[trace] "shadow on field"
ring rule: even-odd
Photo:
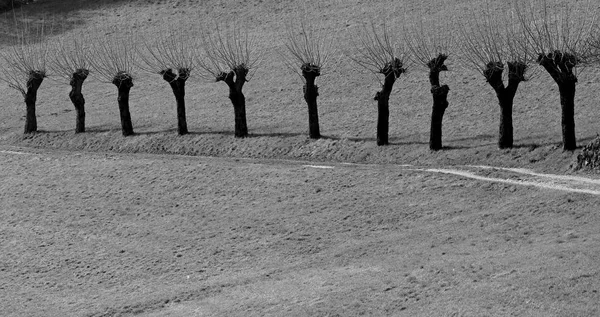
[[[115,5],[130,3],[137,3],[142,1],[122,0],[36,0],[32,2],[11,10],[0,12],[0,45],[13,45],[18,42],[17,35],[29,32],[30,34],[39,33],[39,29],[43,27],[45,35],[58,35],[84,25],[89,17],[86,17],[84,11],[99,10]]]
[[[46,17],[54,15],[71,14],[77,11],[98,9],[104,7],[117,4],[130,3],[134,3],[139,1],[125,0],[36,0],[31,3],[19,7],[14,13],[17,15],[23,13],[30,17],[39,16],[46,16]],[[8,11],[7,15],[12,15],[14,14]]]

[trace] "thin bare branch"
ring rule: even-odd
[[[132,38],[132,34],[124,33],[115,29],[99,33],[97,37],[93,39],[93,45],[90,51],[90,64],[94,74],[100,77],[101,81],[112,82],[119,77],[134,77],[139,58],[135,43]]]
[[[50,49],[47,38],[51,32],[45,22],[40,23],[35,25],[27,22],[19,21],[15,20],[19,33],[12,45],[0,51],[0,81],[4,81],[10,87],[17,90],[25,95],[27,88],[27,83],[30,76],[46,78],[48,66],[47,66]]]
[[[208,28],[203,28],[202,41],[203,53],[196,56],[195,63],[202,71],[200,76],[214,80],[219,79],[225,74],[237,70],[243,69],[246,73],[246,80],[251,79],[260,63],[262,56],[258,50],[254,38],[246,31],[240,31],[244,27],[236,26],[229,28],[225,28],[217,22],[215,22],[213,31],[208,31]]]
[[[170,69],[189,74],[196,67],[196,55],[199,50],[199,40],[200,32],[196,29],[185,28],[179,23],[167,23],[165,31],[155,35],[142,35],[142,44],[139,48],[138,52],[139,56],[139,66],[142,70],[153,73],[160,73]]]
[[[335,50],[334,41],[331,35],[316,27],[307,17],[307,12],[301,18],[299,23],[289,23],[286,28],[285,41],[286,52],[279,52],[283,58],[286,65],[303,79],[302,71],[313,71],[323,75],[323,69],[326,68]]]
[[[530,65],[534,59],[534,51],[521,27],[515,10],[503,4],[500,5],[488,0],[483,6],[474,9],[459,21],[458,25],[461,56],[465,63],[485,75],[492,67],[498,67],[502,69],[509,63],[517,63],[523,65]]]
[[[365,25],[356,35],[354,33],[352,46],[356,48],[354,54],[348,54],[349,58],[367,70],[375,74],[393,75],[397,77],[406,71],[407,55],[407,50],[405,46],[400,44],[398,40],[392,38],[388,27],[384,24],[379,31],[373,22],[369,26]]]
[[[590,60],[590,45],[597,29],[599,20],[600,8],[596,0],[581,0],[577,1],[555,0],[531,0],[524,3],[520,1],[514,1],[514,8],[519,21],[527,37],[529,44],[538,55],[546,55],[561,52],[560,56],[566,57],[573,56],[575,63],[574,67],[587,65]]]

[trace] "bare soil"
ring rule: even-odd
[[[2,309],[5,316],[353,316],[369,315],[392,316],[594,316],[600,314],[599,273],[600,236],[598,232],[600,196],[467,179],[451,175],[413,171],[401,166],[328,164],[329,168],[305,163],[170,156],[105,154],[35,151],[11,148],[0,152],[3,164],[1,192],[2,210]]]

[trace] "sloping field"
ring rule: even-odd
[[[385,24],[398,31],[411,16],[425,14],[454,22],[484,2],[476,0],[450,2],[441,7],[417,1],[280,1],[276,0],[216,1],[75,1],[41,0],[21,8],[18,14],[32,21],[59,17],[55,36],[109,36],[125,31],[150,37],[174,22],[195,37],[199,25],[210,25],[216,20],[248,30],[264,55],[254,77],[244,86],[250,138],[233,138],[233,112],[226,85],[201,78],[194,69],[186,89],[189,135],[177,136],[175,102],[171,89],[158,74],[136,72],[130,100],[135,136],[121,137],[116,87],[92,75],[85,83],[87,133],[74,134],[75,116],[66,81],[53,77],[44,80],[37,99],[38,133],[23,136],[24,104],[20,93],[1,84],[0,152],[0,316],[600,316],[599,225],[598,176],[571,170],[579,152],[562,152],[558,87],[542,69],[534,70],[532,78],[519,87],[514,106],[515,149],[497,150],[499,108],[496,96],[481,74],[468,68],[452,53],[441,82],[450,85],[449,106],[444,117],[444,150],[432,153],[428,148],[431,107],[430,87],[425,69],[413,64],[397,81],[390,99],[390,146],[378,147],[375,143],[377,108],[374,96],[380,85],[376,78],[343,55],[352,51],[351,39],[365,23]],[[307,112],[300,78],[284,64],[280,54],[284,46],[286,24],[299,18],[305,8],[319,27],[335,36],[336,57],[317,79],[322,140],[309,140]],[[579,146],[597,137],[600,71],[592,67],[579,72],[575,120]],[[10,14],[3,15],[2,49],[8,49]]]
[[[130,99],[134,130],[139,134],[132,138],[120,138],[116,87],[93,76],[83,85],[86,104],[88,135],[73,135],[75,116],[68,94],[68,83],[46,79],[39,91],[37,113],[40,133],[24,140],[21,136],[24,107],[20,93],[5,88],[0,125],[3,143],[78,149],[181,153],[225,156],[278,157],[306,158],[325,160],[435,164],[473,163],[522,166],[527,165],[540,169],[567,171],[574,155],[561,153],[560,99],[556,85],[544,71],[535,66],[531,80],[522,84],[515,99],[514,120],[516,149],[500,152],[496,148],[499,112],[496,96],[481,74],[463,67],[457,56],[450,55],[448,63],[451,71],[442,73],[442,82],[450,86],[449,107],[444,118],[443,142],[449,151],[430,154],[428,148],[431,99],[426,71],[417,65],[411,65],[407,74],[397,81],[390,100],[390,147],[378,148],[374,145],[377,110],[373,97],[379,86],[377,79],[342,54],[351,51],[350,40],[365,23],[386,23],[393,29],[400,30],[408,16],[420,14],[438,15],[440,19],[455,20],[476,2],[452,2],[443,7],[423,6],[417,1],[347,1],[307,2],[306,7],[296,2],[260,1],[208,1],[200,3],[189,1],[109,1],[98,9],[84,1],[73,1],[80,6],[68,6],[63,21],[73,21],[77,31],[104,36],[127,31],[146,36],[162,30],[169,21],[176,21],[194,37],[198,25],[205,23],[212,27],[214,19],[229,25],[238,25],[255,37],[263,57],[256,74],[245,86],[249,130],[252,137],[245,140],[233,140],[233,110],[227,95],[227,85],[199,78],[194,70],[186,89],[188,120],[191,135],[177,138],[175,103],[170,87],[156,74],[137,72]],[[335,37],[338,58],[323,70],[324,75],[318,78],[321,132],[328,138],[314,142],[307,140],[308,120],[300,78],[285,66],[279,52],[284,51],[285,26],[307,9],[313,21]],[[588,68],[579,74],[575,120],[579,145],[589,142],[598,132],[596,111],[600,72]],[[26,7],[24,15],[60,14],[53,6],[65,7],[66,2],[47,0]],[[66,31],[64,36],[80,36],[78,32]]]

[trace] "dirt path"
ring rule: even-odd
[[[505,315],[592,316],[600,314],[600,272],[597,267],[600,251],[600,200],[594,192],[599,190],[597,180],[537,174],[529,171],[474,167],[451,169],[418,169],[413,166],[329,164],[155,155],[130,155],[1,148],[0,195],[1,206],[0,309],[8,316],[347,316],[370,315],[501,316]],[[548,188],[551,183],[565,188]]]

